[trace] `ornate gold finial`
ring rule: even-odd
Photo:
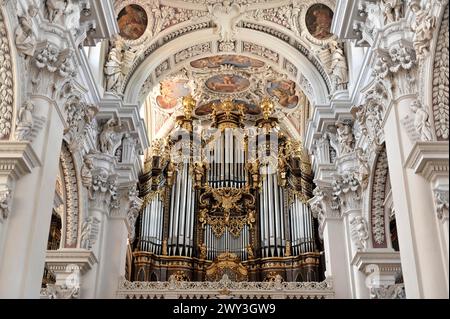
[[[265,120],[268,120],[274,109],[274,105],[270,98],[267,97],[263,99],[260,106]]]
[[[189,120],[192,118],[192,113],[196,106],[196,102],[191,95],[184,96],[182,102],[184,114],[186,119]]]

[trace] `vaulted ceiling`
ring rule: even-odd
[[[116,91],[124,96],[125,101],[145,104],[145,117],[149,127],[150,138],[160,137],[168,131],[173,123],[170,119],[178,112],[182,96],[192,94],[198,103],[195,113],[199,118],[208,116],[213,102],[226,98],[245,103],[248,117],[257,117],[259,113],[258,102],[265,96],[272,97],[288,133],[297,138],[303,134],[305,124],[310,112],[310,105],[325,104],[334,89],[330,80],[330,67],[333,44],[337,40],[330,32],[335,0],[310,1],[290,0],[244,0],[236,1],[199,0],[127,0],[114,2],[121,36],[110,44],[113,48],[119,42],[123,45],[122,80]]]

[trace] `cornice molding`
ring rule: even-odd
[[[408,168],[413,169],[416,174],[419,174],[429,181],[440,175],[448,176],[449,170],[449,144],[446,140],[441,142],[416,142],[411,151],[405,163],[405,167]]]

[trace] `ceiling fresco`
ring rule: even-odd
[[[191,90],[187,86],[188,81],[183,79],[178,79],[176,80],[165,80],[160,83],[160,95],[157,96],[156,99],[158,106],[166,110],[170,110],[174,108],[178,104],[178,99],[190,94]]]
[[[217,68],[224,65],[231,65],[238,68],[248,68],[252,67],[257,68],[264,66],[266,64],[262,61],[241,55],[218,55],[199,59],[191,62],[190,65],[195,68]]]
[[[273,98],[278,110],[289,113],[298,109],[300,97],[302,93],[294,81],[288,79],[286,75],[279,73],[264,62],[254,58],[250,58],[242,55],[228,55],[217,55],[195,60],[179,71],[168,76],[155,87],[151,95],[154,99],[152,104],[157,106],[160,112],[170,114],[176,111],[181,105],[182,97],[191,94],[198,101],[198,106],[194,113],[198,116],[206,116],[212,112],[212,104],[229,97],[236,102],[244,105],[246,114],[252,117],[260,116],[259,101],[268,95]]]
[[[317,39],[322,40],[332,37],[331,27],[333,16],[333,11],[327,6],[323,4],[314,4],[307,11],[305,20],[307,29],[313,37]]]
[[[239,75],[233,74],[225,74],[221,75],[216,75],[208,79],[205,83],[206,87],[212,91],[222,93],[235,93],[240,92],[248,88],[250,84],[249,80]]]
[[[295,81],[287,80],[282,80],[280,81],[274,81],[268,82],[267,87],[267,92],[270,96],[275,98],[281,106],[291,109],[296,107],[299,101],[299,98],[297,94]]]
[[[120,36],[127,40],[135,40],[141,37],[144,33],[147,27],[148,20],[147,15],[144,9],[138,5],[132,4],[125,7],[119,12],[117,20],[119,26]]]

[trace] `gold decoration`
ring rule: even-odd
[[[213,281],[217,281],[221,279],[224,274],[227,274],[231,280],[238,281],[244,281],[248,279],[248,271],[246,267],[241,263],[239,257],[233,253],[226,252],[219,255],[214,261],[206,270],[206,276],[207,280]]]
[[[246,248],[248,257],[249,261],[250,260],[254,259],[255,257],[252,245],[250,244],[248,244]]]
[[[163,256],[167,256],[168,254],[168,243],[167,239],[164,239],[162,243],[162,254]]]
[[[205,243],[201,243],[203,244],[199,245],[200,255],[200,259],[207,259],[207,247]]]
[[[272,271],[265,276],[264,282],[282,282],[284,281],[281,275],[276,272]]]
[[[186,120],[190,120],[192,117],[192,113],[196,106],[196,102],[191,95],[190,95],[183,97],[183,98],[182,102],[184,115]]]
[[[170,275],[169,280],[169,282],[178,281],[176,282],[186,281],[190,281],[189,277],[187,275],[184,271],[179,270],[174,273]]]
[[[291,255],[291,242],[288,240],[286,240],[285,255],[285,257],[290,257]]]
[[[205,224],[211,225],[214,236],[221,237],[224,233],[227,229],[233,236],[238,237],[246,224],[252,225],[256,220],[255,215],[255,199],[247,187],[239,189],[235,188],[211,188],[207,186],[205,191],[200,198],[200,206],[199,221],[204,228]]]
[[[274,105],[270,99],[266,97],[266,98],[263,99],[260,106],[263,114],[263,118],[266,120],[270,119],[269,118],[272,114],[274,109]]]

